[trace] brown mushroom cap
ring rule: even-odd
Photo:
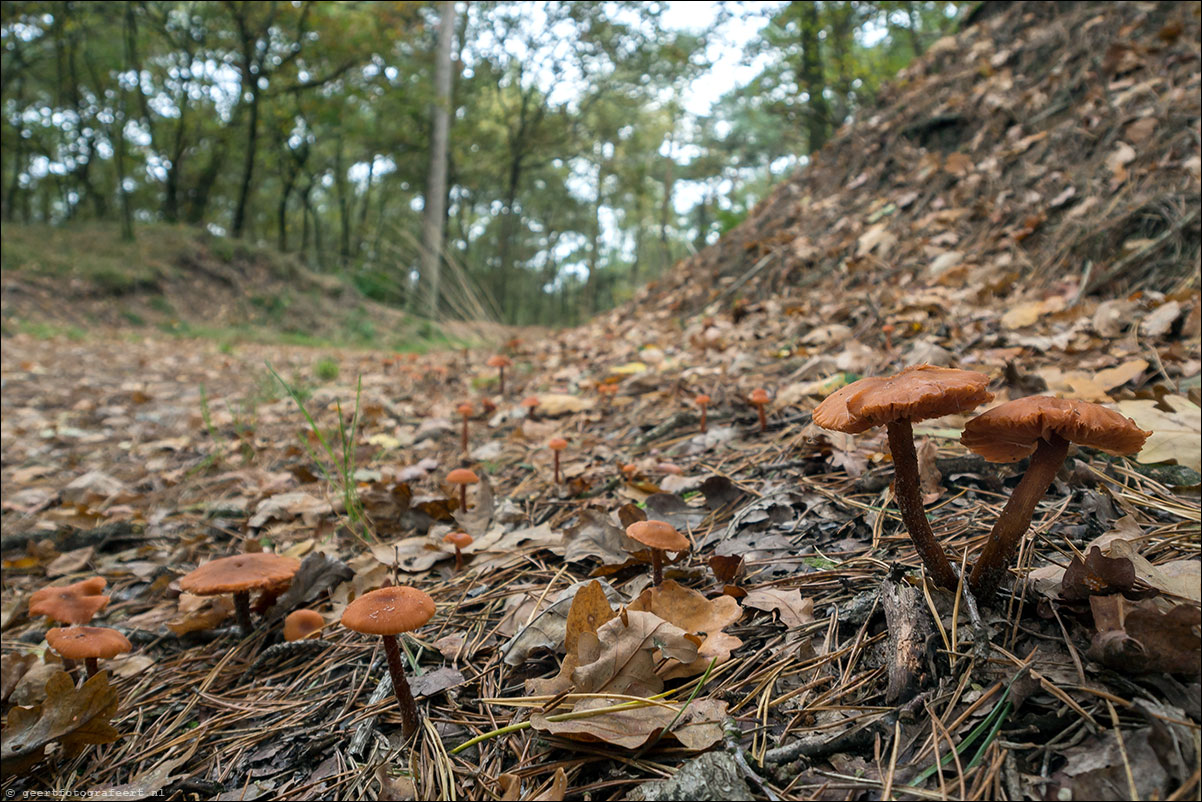
[[[711,401],[710,395],[705,394],[699,394],[695,397],[694,401],[697,405],[702,406],[708,405]]]
[[[507,367],[512,365],[512,361],[508,358],[502,355],[494,355],[487,360],[487,365],[490,367]]]
[[[92,577],[70,585],[47,587],[34,592],[29,599],[29,616],[46,616],[58,622],[70,624],[85,624],[93,618],[95,614],[106,607],[110,597],[102,595],[107,581],[102,577]]]
[[[308,609],[299,609],[291,613],[285,618],[284,633],[285,640],[290,642],[303,639],[323,628],[325,623],[323,617],[318,612]]]
[[[769,403],[770,397],[766,390],[762,388],[758,388],[753,390],[749,397],[750,402],[755,405],[761,405]]]
[[[461,549],[470,545],[474,539],[470,534],[463,532],[451,532],[444,536],[443,541],[459,547]]]
[[[853,434],[863,432],[873,427],[899,420],[919,421],[970,410],[992,399],[993,395],[987,389],[988,377],[983,373],[923,365],[909,366],[891,377],[872,377],[861,379],[831,394],[814,410],[813,421],[821,427]]]
[[[267,553],[246,553],[210,561],[180,579],[178,584],[182,590],[197,595],[215,595],[225,593],[234,593],[262,588],[281,589],[289,583],[301,565],[299,559]]]
[[[434,601],[425,593],[411,586],[392,586],[368,592],[348,605],[341,620],[343,626],[363,634],[382,635],[393,635],[414,630],[425,624],[435,613]]]
[[[65,628],[55,628],[48,630],[45,637],[48,644],[62,657],[73,660],[96,659],[110,659],[118,654],[130,651],[132,647],[127,638],[119,632],[110,628],[83,626],[74,626]]]
[[[558,437],[548,440],[548,446],[551,450],[558,451],[565,449],[568,445],[565,439]]]
[[[645,545],[658,549],[677,552],[687,550],[690,546],[690,541],[667,522],[653,520],[634,522],[626,530],[627,535],[633,539]]]
[[[1134,421],[1114,411],[1093,403],[1051,397],[1036,396],[1017,399],[1000,405],[983,413],[967,423],[961,438],[962,444],[988,461],[1004,463],[1017,461],[1032,454],[1041,439],[1050,439],[1052,432],[1073,443],[1101,450],[1112,455],[1123,455],[1138,452],[1151,432],[1141,430]]]
[[[530,409],[537,407],[540,403],[538,396],[530,396],[525,398],[521,402],[521,406]]]
[[[468,417],[473,414],[474,410],[470,403],[465,402],[458,405],[456,409],[461,416]]]
[[[452,484],[466,485],[478,483],[479,479],[476,473],[469,469],[461,468],[450,471],[445,480]]]

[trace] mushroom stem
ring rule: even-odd
[[[560,484],[560,473],[559,450],[553,451],[554,459],[554,480],[555,484]]]
[[[999,583],[1011,556],[1029,527],[1036,505],[1043,498],[1067,456],[1069,441],[1052,432],[1049,439],[1040,439],[1026,471],[995,523],[981,555],[971,574],[971,586],[978,599],[992,592]]]
[[[461,440],[462,446],[462,451],[466,453],[468,450],[468,415],[463,415]]]
[[[653,586],[658,587],[662,582],[662,571],[663,553],[661,549],[651,548],[652,560]]]
[[[403,735],[406,740],[411,739],[418,729],[418,715],[416,704],[404,674],[396,635],[382,635],[383,639],[389,670],[402,718]]]
[[[456,572],[462,568],[462,554],[460,546],[457,544],[455,545],[456,561],[456,566],[455,564]]]
[[[74,674],[76,667],[76,663],[72,658],[61,657],[64,671],[74,678]]]
[[[237,624],[243,636],[249,635],[252,630],[250,607],[250,591],[237,591],[233,594]]]
[[[925,513],[920,489],[918,464],[911,422],[905,419],[887,423],[888,440],[895,469],[895,495],[902,518],[920,557],[935,583],[944,588],[953,589],[958,585],[958,579],[943,550],[936,540]]]
[[[505,392],[505,380],[504,367],[503,365],[499,367],[499,394],[504,396]]]
[[[98,673],[98,658],[92,657],[85,658],[86,675],[89,679]]]
[[[467,508],[466,497],[466,492],[467,484],[463,482],[460,486],[460,510],[466,512]]]
[[[766,417],[763,404],[756,404],[759,420],[759,431],[762,433],[766,431]]]
[[[706,405],[701,405],[700,428],[700,433],[707,433],[707,409]]]

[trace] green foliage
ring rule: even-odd
[[[459,6],[455,50],[460,54],[451,119],[449,188],[441,300],[429,309],[419,265],[438,12],[433,4],[401,3],[54,3],[20,0],[3,4],[0,154],[5,222],[96,229],[90,248],[49,253],[38,236],[4,233],[3,265],[90,280],[113,295],[151,286],[175,267],[154,257],[179,223],[208,227],[200,246],[232,272],[267,258],[265,245],[291,255],[278,266],[344,275],[365,296],[437,321],[449,316],[521,323],[571,323],[630,296],[635,288],[738,223],[783,173],[802,164],[811,145],[874,97],[881,83],[954,24],[957,4],[942,2],[805,2],[722,6],[708,28],[669,28],[659,2],[478,2]],[[705,118],[684,109],[685,92],[708,80],[707,70],[726,17],[763,25],[748,55],[762,59],[761,73],[723,97]],[[287,324],[288,297],[255,297],[250,300],[272,323]],[[365,343],[377,335],[358,319],[345,321],[348,338]]]
[[[329,357],[322,357],[316,363],[314,367],[314,375],[320,382],[330,382],[336,379],[339,374],[339,364],[337,360]]]

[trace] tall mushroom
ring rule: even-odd
[[[997,586],[1013,553],[1029,526],[1036,505],[1046,493],[1065,459],[1070,443],[1096,448],[1112,455],[1125,455],[1138,452],[1151,432],[1143,431],[1130,419],[1099,405],[1082,401],[1036,396],[1022,398],[999,405],[968,422],[961,437],[961,443],[990,462],[1009,463],[1031,456],[1028,468],[995,523],[982,553],[971,574],[971,585],[978,597],[992,592]]]
[[[758,388],[753,390],[749,397],[749,401],[757,409],[759,424],[759,430],[761,433],[766,431],[766,422],[765,407],[771,400],[769,395],[764,388]]]
[[[700,421],[700,433],[707,433],[707,408],[711,401],[709,394],[698,394],[693,401],[701,408]]]
[[[654,520],[636,522],[627,527],[626,534],[633,539],[651,548],[652,558],[653,585],[658,586],[662,583],[662,565],[665,551],[682,552],[690,547],[690,541],[667,522]]]
[[[521,401],[521,405],[526,411],[526,415],[527,419],[533,420],[535,416],[535,412],[540,403],[538,396],[528,396]]]
[[[470,545],[475,540],[472,536],[465,532],[451,532],[444,536],[443,541],[451,544],[455,547],[456,563],[455,567],[458,572],[462,567],[462,549]]]
[[[463,468],[459,468],[451,471],[446,478],[447,482],[459,486],[460,504],[460,511],[467,511],[466,494],[468,485],[478,483],[479,478],[475,472],[469,469]]]
[[[48,644],[65,660],[84,660],[88,678],[94,676],[98,671],[98,659],[110,659],[121,653],[130,651],[132,647],[127,638],[116,630],[102,627],[80,626],[48,629],[45,637]]]
[[[107,606],[110,597],[102,595],[107,581],[102,577],[91,577],[69,585],[44,587],[31,594],[29,600],[29,616],[46,616],[57,622],[78,625],[86,624],[101,610]]]
[[[494,355],[487,360],[488,366],[498,368],[499,372],[499,394],[504,396],[505,392],[505,368],[512,365],[512,361],[507,357],[503,355]]]
[[[232,593],[235,605],[236,620],[243,635],[249,634],[252,628],[250,613],[250,594],[252,590],[262,590],[269,593],[278,593],[287,587],[300,566],[299,559],[267,553],[246,553],[210,561],[180,579],[178,584],[182,590],[200,596]]]
[[[954,588],[958,582],[956,574],[934,535],[924,511],[912,427],[913,422],[968,411],[993,398],[987,389],[988,377],[981,373],[924,365],[910,366],[890,377],[872,377],[859,380],[833,393],[814,410],[813,422],[821,427],[848,433],[861,433],[882,424],[886,426],[895,472],[895,493],[903,521],[928,572],[939,587]]]
[[[566,440],[560,437],[555,437],[548,440],[548,447],[553,451],[554,459],[554,484],[560,484],[560,452],[566,448],[568,444]]]
[[[360,633],[382,636],[391,678],[402,716],[404,738],[410,739],[418,729],[418,715],[415,702],[404,674],[396,635],[421,628],[435,613],[434,601],[425,593],[411,586],[393,586],[368,592],[348,605],[341,620],[343,626]]]
[[[462,451],[466,453],[468,450],[468,429],[469,419],[473,412],[473,408],[471,404],[467,402],[462,402],[457,407],[457,411],[462,417],[462,428],[461,443]]]

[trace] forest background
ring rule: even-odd
[[[203,232],[214,249],[245,242],[293,255],[310,271],[345,278],[371,299],[433,320],[468,319],[517,324],[573,324],[625,300],[641,285],[738,224],[775,183],[800,166],[894,74],[966,16],[972,4],[939,2],[658,3],[654,2],[139,2],[3,2],[1,187],[6,269],[25,266],[61,232],[105,226],[125,239],[174,237],[183,225]]]

